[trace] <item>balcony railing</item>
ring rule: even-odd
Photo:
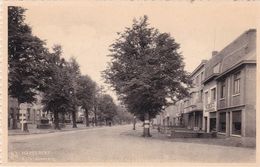
[[[217,105],[216,107],[216,101],[214,101],[210,103],[205,105],[204,108],[205,111],[208,112],[212,112],[216,111],[216,109]]]

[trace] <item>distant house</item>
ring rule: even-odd
[[[18,100],[15,98],[11,98],[13,97],[8,96],[8,128],[13,129],[17,128],[17,120],[19,120],[18,110],[19,110],[18,104]]]
[[[47,116],[45,112],[43,112],[43,106],[41,102],[42,97],[41,94],[41,93],[40,93],[36,95],[36,101],[33,103],[22,103],[22,104],[26,109],[26,119],[27,123],[32,124],[36,124],[38,120],[40,120],[41,117],[45,117]],[[11,129],[20,128],[21,114],[19,111],[18,100],[9,96],[8,99],[8,127]]]

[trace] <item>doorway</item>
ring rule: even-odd
[[[205,132],[207,132],[207,117],[204,117],[205,123]]]

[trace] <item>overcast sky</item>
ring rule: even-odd
[[[108,49],[110,44],[117,38],[116,32],[122,32],[126,26],[131,26],[133,18],[148,15],[151,26],[158,28],[160,32],[169,32],[181,46],[180,52],[182,52],[186,66],[186,70],[190,72],[195,69],[202,59],[210,59],[212,50],[220,50],[248,29],[256,27],[256,9],[253,3],[206,3],[169,2],[165,1],[155,2],[142,2],[132,1],[126,2],[96,1],[81,3],[73,3],[57,1],[47,2],[42,3],[22,4],[22,6],[28,9],[26,12],[26,22],[32,25],[33,33],[42,39],[46,40],[49,47],[56,43],[62,45],[65,58],[75,56],[81,67],[81,72],[88,75],[99,84],[103,84],[101,77],[100,72],[104,70],[109,60],[107,56],[109,53]]]

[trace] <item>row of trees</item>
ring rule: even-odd
[[[97,116],[107,121],[112,121],[117,113],[118,109],[110,95],[106,94],[100,94],[99,88],[95,82],[87,75],[82,75],[80,71],[79,65],[74,57],[67,61],[63,57],[62,47],[59,45],[54,45],[51,51],[48,49],[45,42],[33,34],[30,26],[25,23],[25,8],[10,6],[8,9],[8,66],[9,64],[8,90],[11,97],[17,98],[19,107],[21,103],[32,103],[36,100],[35,96],[38,92],[42,92],[43,96],[42,102],[44,105],[44,110],[53,113],[54,117],[55,129],[60,129],[59,124],[59,114],[71,113],[72,117],[73,127],[77,128],[76,119],[76,112],[79,106],[85,110],[85,114],[86,126],[89,126],[89,111],[94,112],[96,125],[97,123]]]
[[[110,85],[114,88],[121,100],[134,115],[145,122],[144,131],[144,136],[150,136],[149,131],[149,120],[151,119],[168,105],[188,95],[188,90],[191,85],[188,74],[184,69],[184,64],[182,54],[177,50],[181,47],[169,33],[160,33],[158,29],[151,27],[148,22],[148,17],[144,16],[138,20],[135,19],[131,27],[127,27],[119,36],[110,48],[112,58],[107,69],[103,72],[103,76]],[[76,127],[76,117],[75,113],[77,106],[81,106],[85,111],[86,119],[90,110],[93,109],[96,118],[97,114],[101,115],[107,122],[116,115],[116,106],[109,95],[97,96],[97,85],[87,76],[81,75],[78,63],[72,58],[68,61],[62,58],[62,49],[60,45],[55,45],[51,53],[45,46],[45,42],[32,34],[31,29],[24,21],[24,15],[25,9],[18,7],[8,7],[8,31],[9,95],[18,99],[19,104],[25,102],[31,103],[35,100],[34,95],[39,91],[44,92],[43,102],[46,110],[53,112],[55,119],[55,128],[59,128],[58,117],[58,113],[70,112],[72,115],[73,127]],[[87,126],[89,121],[86,121]]]

